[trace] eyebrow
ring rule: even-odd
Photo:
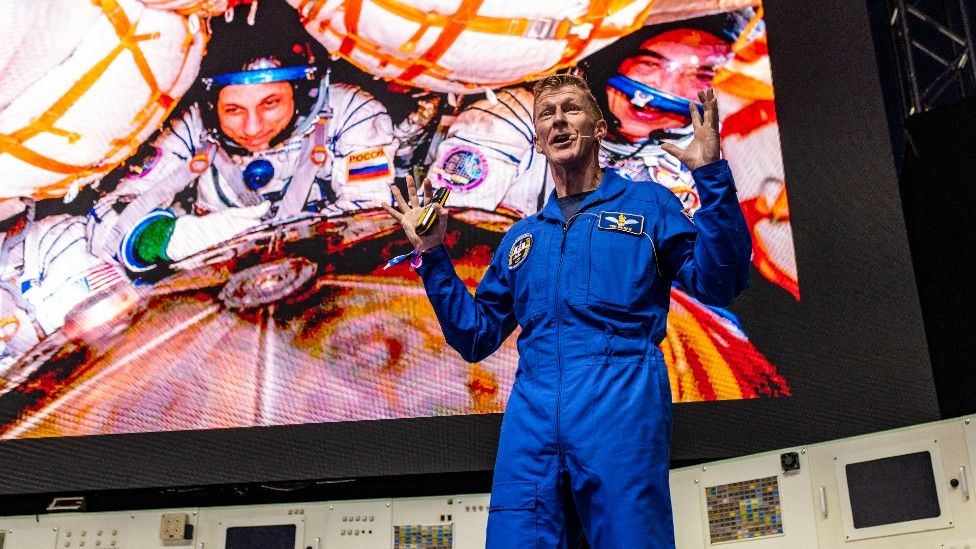
[[[282,94],[278,92],[274,92],[261,99],[257,102],[258,104],[266,102],[270,99],[281,98]],[[232,107],[245,108],[244,106],[233,102],[224,102],[222,108]]]
[[[667,61],[668,58],[654,51],[646,49],[640,49],[635,57],[641,57],[639,56],[649,57],[655,60],[662,61]],[[700,64],[695,70],[716,71],[719,65],[715,64],[711,65]]]
[[[551,108],[556,105],[560,104],[564,105],[568,103],[576,103],[583,104],[583,100],[576,96],[570,96],[566,98],[561,100],[557,99],[548,98],[541,100],[537,103],[537,107],[538,107],[544,110],[547,108]]]
[[[637,53],[638,56],[645,56],[660,60],[666,60],[666,57],[659,53],[652,50],[646,49],[640,49]]]

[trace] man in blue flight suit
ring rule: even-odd
[[[419,237],[414,229],[421,210],[414,181],[408,181],[408,200],[394,190],[398,208],[383,205],[402,225],[415,250],[413,260],[449,344],[471,363],[489,356],[519,324],[519,367],[503,420],[492,489],[487,539],[489,548],[567,547],[577,539],[580,526],[592,548],[673,548],[674,539],[668,480],[672,417],[670,387],[663,357],[657,346],[664,336],[672,280],[706,304],[725,307],[748,285],[751,245],[729,168],[720,157],[717,104],[711,89],[698,94],[702,104],[689,103],[695,137],[684,150],[671,144],[667,150],[692,170],[703,204],[692,222],[671,190],[654,183],[631,181],[598,164],[599,142],[608,127],[583,79],[559,74],[542,79],[534,88],[535,146],[549,161],[556,188],[543,210],[515,224],[504,237],[473,297],[459,279],[442,244],[448,213],[438,206],[438,222],[429,233]],[[430,201],[431,183],[424,181],[424,196]]]

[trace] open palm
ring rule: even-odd
[[[689,106],[694,133],[694,137],[687,147],[683,149],[673,144],[667,143],[662,145],[663,150],[675,157],[691,170],[695,169],[720,159],[720,151],[719,120],[717,105],[713,90],[710,89],[699,91],[698,96],[703,106],[704,116],[701,115],[693,102]]]
[[[439,204],[433,204],[434,209],[437,213],[437,222],[428,233],[421,235],[416,234],[416,226],[422,214],[423,208],[418,197],[418,190],[412,175],[406,175],[408,197],[405,200],[396,184],[390,187],[396,201],[396,206],[383,202],[381,206],[400,223],[408,239],[419,253],[439,245],[443,242],[445,236],[448,211]],[[423,188],[424,204],[429,204],[433,195],[431,182],[428,178],[422,182]]]

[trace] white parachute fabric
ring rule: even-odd
[[[716,13],[758,4],[758,0],[616,0],[606,2],[581,0],[551,0],[544,2],[526,2],[518,0],[315,0],[287,0],[299,10],[307,30],[335,55],[342,57],[375,76],[434,91],[467,94],[532,80],[573,65],[581,59],[645,25]]]
[[[5,12],[0,21],[0,72],[4,76],[0,81],[0,109],[4,109],[32,84],[42,78],[51,70],[64,61],[85,37],[91,27],[102,13],[92,3],[73,0],[49,0],[35,3],[8,3],[6,6],[16,8]],[[71,13],[74,24],[65,25],[60,20],[65,13]]]
[[[787,193],[778,122],[773,102],[774,92],[764,21],[761,9],[743,11],[752,15],[733,47],[734,57],[717,73],[714,83],[722,124],[722,149],[735,176],[739,199],[753,234],[754,246],[753,260],[762,275],[799,298],[797,267],[787,197]]]
[[[0,89],[0,159],[0,198],[19,196],[42,198],[70,195],[79,185],[95,180],[123,161],[160,126],[185,91],[190,87],[198,71],[206,35],[195,16],[186,17],[172,12],[153,10],[134,0],[98,0],[91,2],[46,0],[12,3],[2,25],[17,25],[16,40],[4,40],[0,58],[4,63],[4,81]]]
[[[657,0],[645,24],[650,25],[682,20],[732,11],[750,7],[755,7],[761,4],[761,0]]]
[[[555,0],[532,3],[508,0],[367,0],[360,2],[329,0],[323,3],[304,0],[287,0],[299,10],[307,30],[331,51],[376,76],[435,91],[467,94],[533,79],[571,65],[587,54],[640,27],[652,2],[648,0],[621,0],[609,3],[606,11],[599,11],[586,0]]]

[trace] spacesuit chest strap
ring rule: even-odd
[[[260,193],[250,189],[245,183],[242,171],[238,165],[232,160],[224,149],[218,146],[216,146],[216,153],[213,158],[213,163],[218,172],[227,183],[239,204],[244,207],[256,206],[265,200]],[[214,181],[213,185],[220,185],[220,181]]]
[[[295,216],[302,212],[312,188],[318,169],[324,164],[327,154],[325,145],[326,135],[325,130],[326,120],[321,119],[316,122],[315,127],[310,137],[304,143],[298,158],[298,165],[275,214],[275,219],[282,219]]]

